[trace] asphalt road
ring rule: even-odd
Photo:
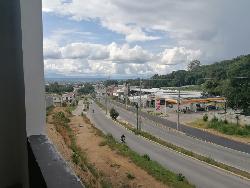
[[[179,131],[184,132],[186,135],[197,138],[204,141],[209,142],[210,142],[226,147],[239,151],[243,152],[248,153],[250,154],[250,144],[246,144],[242,143],[232,140],[219,136],[215,135],[205,131],[199,130],[201,129],[194,128],[181,124],[179,126]],[[141,113],[142,117],[143,117],[161,125],[172,128],[172,129],[176,129],[176,122],[173,122],[166,119],[161,118],[157,116],[149,115],[148,113],[144,112]],[[125,108],[123,104],[116,102],[112,102],[115,104],[123,108]],[[135,112],[135,108],[133,107],[128,107],[128,110],[132,112]]]
[[[250,172],[250,154],[245,153],[241,152],[228,148],[203,141],[186,135],[178,132],[172,129],[168,129],[164,127],[155,125],[153,122],[143,118],[142,125],[142,130],[146,131],[155,136],[161,138],[161,139],[172,143],[176,145],[199,154],[209,157],[215,160],[246,171]],[[121,119],[126,121],[135,127],[136,127],[136,117],[134,113],[117,106],[114,108],[119,112],[119,116]],[[115,105],[108,103],[108,108]]]
[[[200,188],[250,188],[250,181],[243,179],[203,163],[185,156],[153,143],[145,140],[127,131],[122,127],[115,125],[113,121],[105,116],[104,112],[95,104],[92,104],[88,113],[88,116],[97,128],[101,129],[105,133],[110,133],[118,140],[120,140],[120,136],[125,133],[126,137],[126,141],[128,145],[132,150],[136,151],[141,154],[148,154],[152,160],[156,161],[167,168],[177,173],[182,173],[191,182]],[[96,113],[92,113],[92,109],[94,109]]]

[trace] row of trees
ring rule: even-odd
[[[87,83],[83,85],[85,86],[83,88],[82,86],[79,90],[78,88],[78,93],[81,94],[85,95],[94,93],[95,90],[92,84],[88,83]]]
[[[72,85],[61,85],[57,82],[53,82],[55,83],[52,83],[48,85],[45,86],[45,91],[49,93],[54,93],[61,94],[65,92],[73,92],[74,89]]]
[[[172,73],[164,75],[159,75],[157,74],[153,76],[148,80],[143,80],[143,88],[162,87],[176,87],[188,85],[200,85],[200,87],[204,92],[204,94],[218,96],[216,95],[225,96],[228,100],[228,105],[233,108],[238,108],[243,110],[245,114],[250,114],[250,85],[249,87],[250,79],[250,54],[245,56],[240,56],[231,60],[227,60],[219,62],[209,65],[203,65],[197,60],[191,62],[188,66],[188,70],[183,70],[173,71]],[[132,80],[125,81],[131,84],[129,85],[139,85],[139,79],[134,79]]]

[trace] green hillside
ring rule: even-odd
[[[189,85],[198,85],[194,88],[201,88],[205,94],[218,96],[216,95],[224,96],[228,98],[228,105],[233,108],[239,108],[244,110],[244,113],[250,114],[250,84],[249,86],[250,79],[245,77],[250,77],[250,55],[240,56],[231,60],[227,60],[208,65],[197,66],[188,71],[184,70],[175,71],[169,74],[165,75],[159,75],[157,74],[152,77],[151,80],[143,80],[143,87],[175,87]],[[127,80],[132,85],[139,85],[139,80]]]

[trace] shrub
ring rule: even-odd
[[[67,125],[70,121],[70,119],[65,116],[64,112],[58,112],[54,114],[53,117],[54,123],[57,125],[67,126]]]
[[[80,156],[75,152],[73,152],[72,157],[71,155],[73,163],[78,164],[79,164],[80,160]]]
[[[177,180],[180,181],[184,181],[185,180],[185,176],[183,174],[179,173],[178,175],[177,173]]]
[[[143,157],[145,159],[148,161],[150,161],[151,160],[148,154],[144,154]]]
[[[226,124],[228,124],[228,122],[226,118],[223,122]]]
[[[206,122],[208,119],[208,115],[206,114],[204,114],[203,118],[203,122],[204,120]]]
[[[214,116],[211,121],[214,122],[218,122],[218,118]]]
[[[133,174],[129,173],[127,173],[127,178],[130,179],[134,179],[135,177]]]
[[[110,111],[110,117],[115,120],[116,120],[119,115],[119,113],[113,108],[111,108]]]

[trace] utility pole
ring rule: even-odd
[[[108,109],[107,104],[107,84],[106,86],[105,99],[105,104],[106,116],[107,114]]]
[[[127,104],[128,106],[127,102],[128,104],[128,83],[126,83],[125,88],[125,93],[124,91],[125,97],[125,107],[127,110]]]
[[[178,95],[177,108],[177,132],[179,130],[179,126],[180,112],[180,88],[179,86]]]
[[[141,78],[139,79],[140,83],[140,98],[139,102],[140,100],[139,105],[139,110],[140,108],[139,113],[139,128],[141,131],[141,105],[142,107],[141,100],[141,88],[142,90],[141,86],[142,88],[141,82]]]
[[[137,130],[139,130],[139,124],[138,119],[139,121],[138,116],[138,107],[139,107],[137,102],[136,107],[136,113],[137,117],[136,126]]]

